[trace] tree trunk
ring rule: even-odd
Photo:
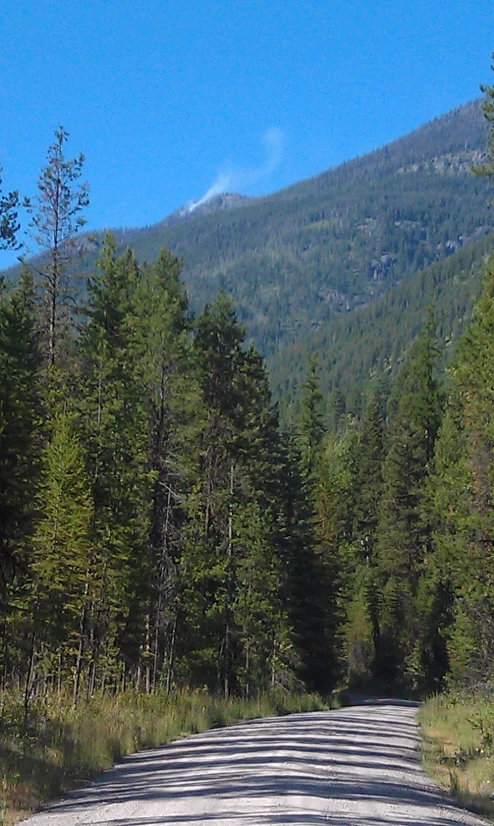
[[[232,650],[231,639],[232,631],[231,627],[232,621],[233,581],[232,558],[233,560],[233,506],[234,484],[234,464],[232,461],[230,469],[230,498],[228,522],[228,533],[227,556],[228,561],[227,570],[227,595],[226,618],[224,645],[224,695],[227,700],[229,696],[231,688],[231,668]]]
[[[72,704],[74,709],[76,708],[81,676],[82,668],[84,645],[84,634],[86,622],[87,610],[87,599],[89,591],[89,587],[88,572],[86,572],[86,578],[84,596],[84,601],[81,609],[79,627],[79,640],[76,658],[73,683],[73,693]]]
[[[26,728],[29,714],[29,706],[32,690],[32,681],[34,668],[36,635],[35,624],[34,621],[30,639],[30,648],[28,668],[26,679],[24,695],[24,714],[23,727]]]

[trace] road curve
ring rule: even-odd
[[[403,701],[380,701],[340,710],[257,720],[193,736],[159,748],[136,753],[105,773],[92,785],[72,793],[69,797],[23,822],[29,826],[170,826],[175,823],[202,826],[317,826],[330,823],[336,826],[444,826],[480,826],[484,821],[454,806],[425,775],[420,766],[414,704]]]

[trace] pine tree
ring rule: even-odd
[[[89,204],[87,182],[75,186],[82,173],[84,158],[82,154],[68,161],[64,153],[64,146],[69,136],[61,125],[54,133],[55,139],[47,150],[47,165],[42,171],[38,181],[38,194],[31,200],[26,200],[26,206],[33,216],[30,225],[33,238],[41,255],[36,264],[31,264],[40,280],[44,310],[43,329],[48,362],[54,365],[59,342],[62,313],[70,315],[69,299],[68,266],[75,253],[75,237],[86,221],[80,212]]]
[[[414,683],[423,678],[421,659],[421,629],[415,601],[427,551],[430,546],[430,526],[425,515],[425,486],[440,420],[441,398],[435,373],[438,354],[434,344],[434,321],[430,318],[413,344],[408,358],[397,378],[390,401],[389,445],[383,468],[383,495],[381,501],[378,535],[379,566],[382,578],[380,669],[392,679],[397,677],[409,679]]]
[[[93,591],[87,640],[88,692],[94,689],[98,666],[101,662],[100,680],[137,679],[145,646],[148,583],[147,568],[151,492],[154,475],[149,463],[149,444],[148,421],[136,375],[136,349],[133,343],[135,320],[135,296],[141,273],[130,250],[117,259],[114,239],[107,237],[97,272],[89,285],[88,319],[82,334],[79,385],[81,423],[94,508],[91,531],[94,560]]]
[[[434,538],[436,547],[435,564],[438,579],[445,593],[444,607],[441,619],[448,650],[451,678],[455,683],[475,682],[491,677],[494,648],[494,590],[492,579],[494,556],[493,551],[494,509],[493,505],[494,463],[492,447],[494,443],[494,418],[493,414],[494,390],[494,259],[490,258],[486,268],[483,291],[474,311],[473,319],[459,345],[457,355],[451,369],[451,388],[449,411],[438,439],[431,490],[432,507],[435,523]]]
[[[267,376],[259,356],[252,350],[243,350],[244,330],[237,322],[230,302],[221,294],[197,319],[194,343],[205,418],[199,437],[199,462],[197,480],[188,497],[188,550],[186,598],[186,620],[191,631],[191,646],[186,659],[192,666],[192,679],[220,689],[225,695],[241,691],[247,694],[256,687],[263,687],[286,667],[290,647],[287,621],[280,604],[282,574],[277,531],[270,526],[278,514],[276,466],[273,460],[277,450],[276,418],[271,411]],[[262,625],[264,630],[262,636],[253,632]]]
[[[323,397],[319,385],[317,361],[317,355],[313,355],[309,363],[309,374],[307,379],[302,385],[302,394],[300,398],[298,419],[297,420],[298,439],[304,468],[309,476],[315,471],[317,462],[320,457],[325,430],[323,419],[322,405]]]
[[[150,692],[161,681],[169,691],[173,682],[183,629],[181,624],[183,592],[181,584],[184,552],[183,528],[185,520],[184,500],[194,473],[195,442],[198,427],[199,387],[193,370],[190,332],[186,315],[187,303],[183,286],[180,281],[181,262],[163,249],[152,266],[143,268],[135,297],[136,310],[132,328],[132,346],[135,351],[135,382],[142,399],[148,422],[149,436],[149,461],[153,476],[150,522],[150,553],[148,562],[149,598],[146,622],[145,663],[145,687]]]
[[[2,176],[2,169],[0,166],[0,250],[9,249],[18,249],[17,238],[17,234],[20,228],[18,217],[19,196],[18,191],[12,191],[4,195],[1,190]]]
[[[39,432],[42,416],[39,380],[40,358],[37,335],[33,283],[28,273],[23,272],[18,286],[11,293],[2,295],[0,306],[0,572],[0,604],[2,681],[17,663],[17,645],[23,634],[19,624],[27,606],[27,590],[29,582],[30,544],[34,528],[36,512],[34,501],[39,470],[40,437]]]
[[[489,133],[487,146],[484,160],[482,164],[473,167],[475,173],[482,176],[491,177],[494,175],[494,86],[489,86],[481,83],[480,89],[485,95],[482,105],[482,110],[485,118],[489,125]],[[490,66],[494,71],[494,64]],[[492,57],[494,60],[494,52]]]

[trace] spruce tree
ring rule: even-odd
[[[448,413],[438,439],[431,490],[436,550],[435,559],[437,576],[445,593],[444,609],[441,619],[447,643],[451,679],[456,683],[476,682],[492,677],[492,660],[494,653],[494,590],[492,586],[494,510],[493,504],[494,462],[492,447],[494,443],[494,335],[494,258],[487,263],[482,294],[475,308],[473,318],[460,344],[450,372],[452,386]]]
[[[334,665],[328,657],[327,635],[328,629],[325,620],[325,610],[328,593],[327,569],[318,552],[315,531],[316,515],[313,486],[308,496],[307,475],[302,462],[297,440],[291,433],[282,434],[280,457],[280,499],[282,506],[278,522],[285,580],[283,586],[283,602],[293,634],[295,674],[311,690],[324,691],[331,686]]]
[[[184,549],[183,529],[186,515],[184,500],[193,478],[198,426],[199,386],[194,372],[185,292],[180,279],[181,263],[166,250],[162,250],[153,265],[142,268],[142,276],[137,285],[131,341],[135,354],[135,384],[142,397],[148,423],[149,441],[149,461],[152,473],[148,573],[149,588],[146,627],[145,687],[152,691],[161,681],[169,691],[173,682],[184,630],[182,620]]]
[[[379,509],[383,488],[383,465],[385,453],[385,423],[383,413],[383,402],[379,393],[373,392],[367,403],[359,431],[358,446],[355,515],[355,524],[354,528],[356,541],[361,545],[361,557],[363,561],[374,561],[375,536],[379,518]]]
[[[288,493],[300,524],[294,531],[294,538],[300,537],[296,547],[296,557],[291,558],[291,572],[293,579],[294,607],[293,622],[297,637],[303,668],[301,675],[305,682],[314,689],[324,691],[332,687],[339,675],[341,663],[344,592],[347,578],[344,573],[350,533],[351,488],[349,477],[353,471],[353,458],[351,449],[346,452],[348,431],[343,435],[326,436],[322,416],[322,400],[317,373],[317,362],[314,357],[309,364],[309,376],[302,388],[297,426],[297,447],[299,458],[292,457],[292,463],[298,464],[299,475],[299,489]],[[302,508],[300,500],[301,496],[305,501]],[[294,482],[297,474],[292,471]]]
[[[309,476],[315,471],[318,459],[320,455],[325,431],[322,408],[323,398],[319,384],[317,361],[317,354],[309,360],[309,373],[306,381],[302,384],[297,423],[298,439],[304,468]]]
[[[22,619],[28,606],[28,588],[30,581],[31,542],[36,518],[35,496],[39,474],[39,458],[41,445],[40,428],[43,419],[39,377],[40,359],[33,283],[28,273],[23,272],[18,286],[12,291],[1,296],[0,313],[0,614],[2,645],[2,680],[8,676],[19,656],[18,643],[23,637]]]
[[[415,684],[423,678],[423,666],[421,660],[421,619],[417,616],[416,595],[430,542],[430,530],[425,507],[425,485],[440,421],[441,399],[436,373],[438,353],[434,343],[434,321],[430,318],[413,344],[407,360],[397,378],[390,401],[390,416],[388,449],[383,468],[383,489],[377,538],[380,572],[382,580],[380,666],[381,673],[391,679],[403,679]]]
[[[482,105],[482,109],[484,117],[489,125],[489,135],[484,159],[482,163],[474,167],[474,172],[479,175],[489,177],[494,176],[494,86],[490,86],[485,84],[481,84],[480,89],[485,95]],[[494,64],[490,66],[494,71]],[[494,60],[494,52],[492,57]]]
[[[325,584],[325,593],[321,594],[324,611],[324,622],[328,672],[333,683],[342,675],[346,656],[348,663],[352,658],[349,641],[351,634],[348,627],[348,605],[356,590],[355,574],[356,562],[354,533],[358,445],[358,436],[354,421],[348,420],[346,430],[331,434],[327,439],[324,452],[320,463],[315,490],[315,525],[316,547],[324,575],[320,578]]]
[[[277,530],[272,527],[279,514],[276,468],[277,438],[276,417],[270,408],[270,397],[266,372],[256,351],[244,349],[244,330],[237,322],[230,302],[221,294],[197,319],[194,343],[205,419],[200,432],[197,481],[189,494],[187,540],[189,560],[186,593],[187,622],[192,631],[188,662],[193,664],[193,678],[217,687],[226,695],[241,691],[247,694],[275,679],[290,647],[286,620],[280,602],[282,574]],[[262,625],[263,633],[255,633]]]
[[[358,433],[358,442],[353,483],[354,508],[352,530],[352,547],[354,555],[354,574],[351,603],[348,610],[349,617],[346,632],[349,682],[364,682],[372,678],[379,658],[380,646],[379,602],[380,596],[378,555],[376,547],[380,505],[383,491],[383,465],[385,454],[385,424],[383,414],[383,401],[380,393],[374,391],[369,397]]]
[[[145,642],[148,586],[147,569],[151,488],[154,475],[149,463],[148,421],[136,375],[136,349],[133,345],[135,321],[135,296],[140,277],[138,265],[130,250],[117,258],[114,238],[107,237],[97,272],[90,282],[86,324],[81,337],[81,362],[78,380],[80,399],[80,418],[94,508],[91,531],[94,560],[94,582],[87,650],[89,692],[93,690],[99,664],[101,660],[100,680],[138,679]]]

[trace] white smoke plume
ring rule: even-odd
[[[264,145],[266,149],[266,160],[260,166],[253,168],[238,167],[226,162],[219,172],[214,182],[200,199],[189,204],[189,212],[193,212],[197,208],[219,194],[243,190],[268,177],[279,167],[282,162],[285,142],[285,136],[281,129],[274,127],[267,130],[262,139]]]

